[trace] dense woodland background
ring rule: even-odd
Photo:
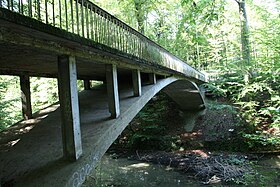
[[[171,52],[199,70],[208,74],[211,81],[204,85],[218,97],[223,97],[239,108],[240,115],[247,126],[241,134],[252,148],[276,150],[280,148],[280,63],[280,0],[174,0],[91,0],[95,3],[153,40]],[[19,78],[10,76],[0,76],[0,130],[5,129],[21,119],[21,110]],[[55,79],[31,78],[32,104],[33,112],[52,104],[58,100],[57,83]],[[78,82],[79,87],[82,88],[82,82]]]

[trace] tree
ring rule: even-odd
[[[241,35],[242,53],[242,58],[244,65],[250,65],[250,49],[249,32],[248,20],[247,18],[246,5],[245,0],[235,0],[237,3],[239,7],[239,14],[241,26]]]
[[[133,0],[133,1],[135,8],[135,13],[137,21],[138,31],[142,33],[143,35],[145,31],[144,23],[146,19],[145,16],[145,6],[144,6],[146,1],[144,0]]]

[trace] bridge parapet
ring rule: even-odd
[[[105,45],[126,54],[155,65],[159,65],[176,71],[185,76],[196,79],[201,81],[205,81],[205,76],[201,73],[171,53],[148,38],[114,16],[87,0],[8,0],[0,0],[0,7],[20,14],[29,17],[33,18],[39,21],[72,33],[100,44]]]

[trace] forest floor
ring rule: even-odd
[[[139,160],[156,164],[164,165],[173,170],[185,173],[189,177],[194,178],[200,181],[204,184],[238,184],[266,186],[267,182],[273,186],[280,183],[280,154],[276,153],[272,154],[265,153],[259,154],[249,153],[247,144],[241,135],[244,125],[241,120],[236,109],[224,100],[218,99],[207,99],[206,110],[197,115],[193,114],[195,117],[193,128],[186,127],[184,118],[181,111],[171,101],[163,102],[159,104],[162,100],[156,98],[146,109],[135,118],[111,148],[108,152],[114,157],[129,157],[129,159]],[[149,113],[160,112],[159,119],[153,121],[145,119],[145,115]],[[163,110],[157,105],[166,105]],[[164,125],[162,129],[158,124]],[[151,111],[151,107],[156,109]],[[149,129],[152,133],[148,133]],[[163,96],[163,99],[168,99]]]

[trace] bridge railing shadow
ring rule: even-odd
[[[33,18],[39,21],[72,33],[93,41],[97,43],[102,44],[126,54],[130,55],[148,63],[159,65],[166,67],[186,75],[205,82],[205,78],[203,74],[190,66],[185,62],[172,54],[165,49],[117,18],[94,4],[88,0],[0,0],[0,7],[20,14],[29,17]]]

